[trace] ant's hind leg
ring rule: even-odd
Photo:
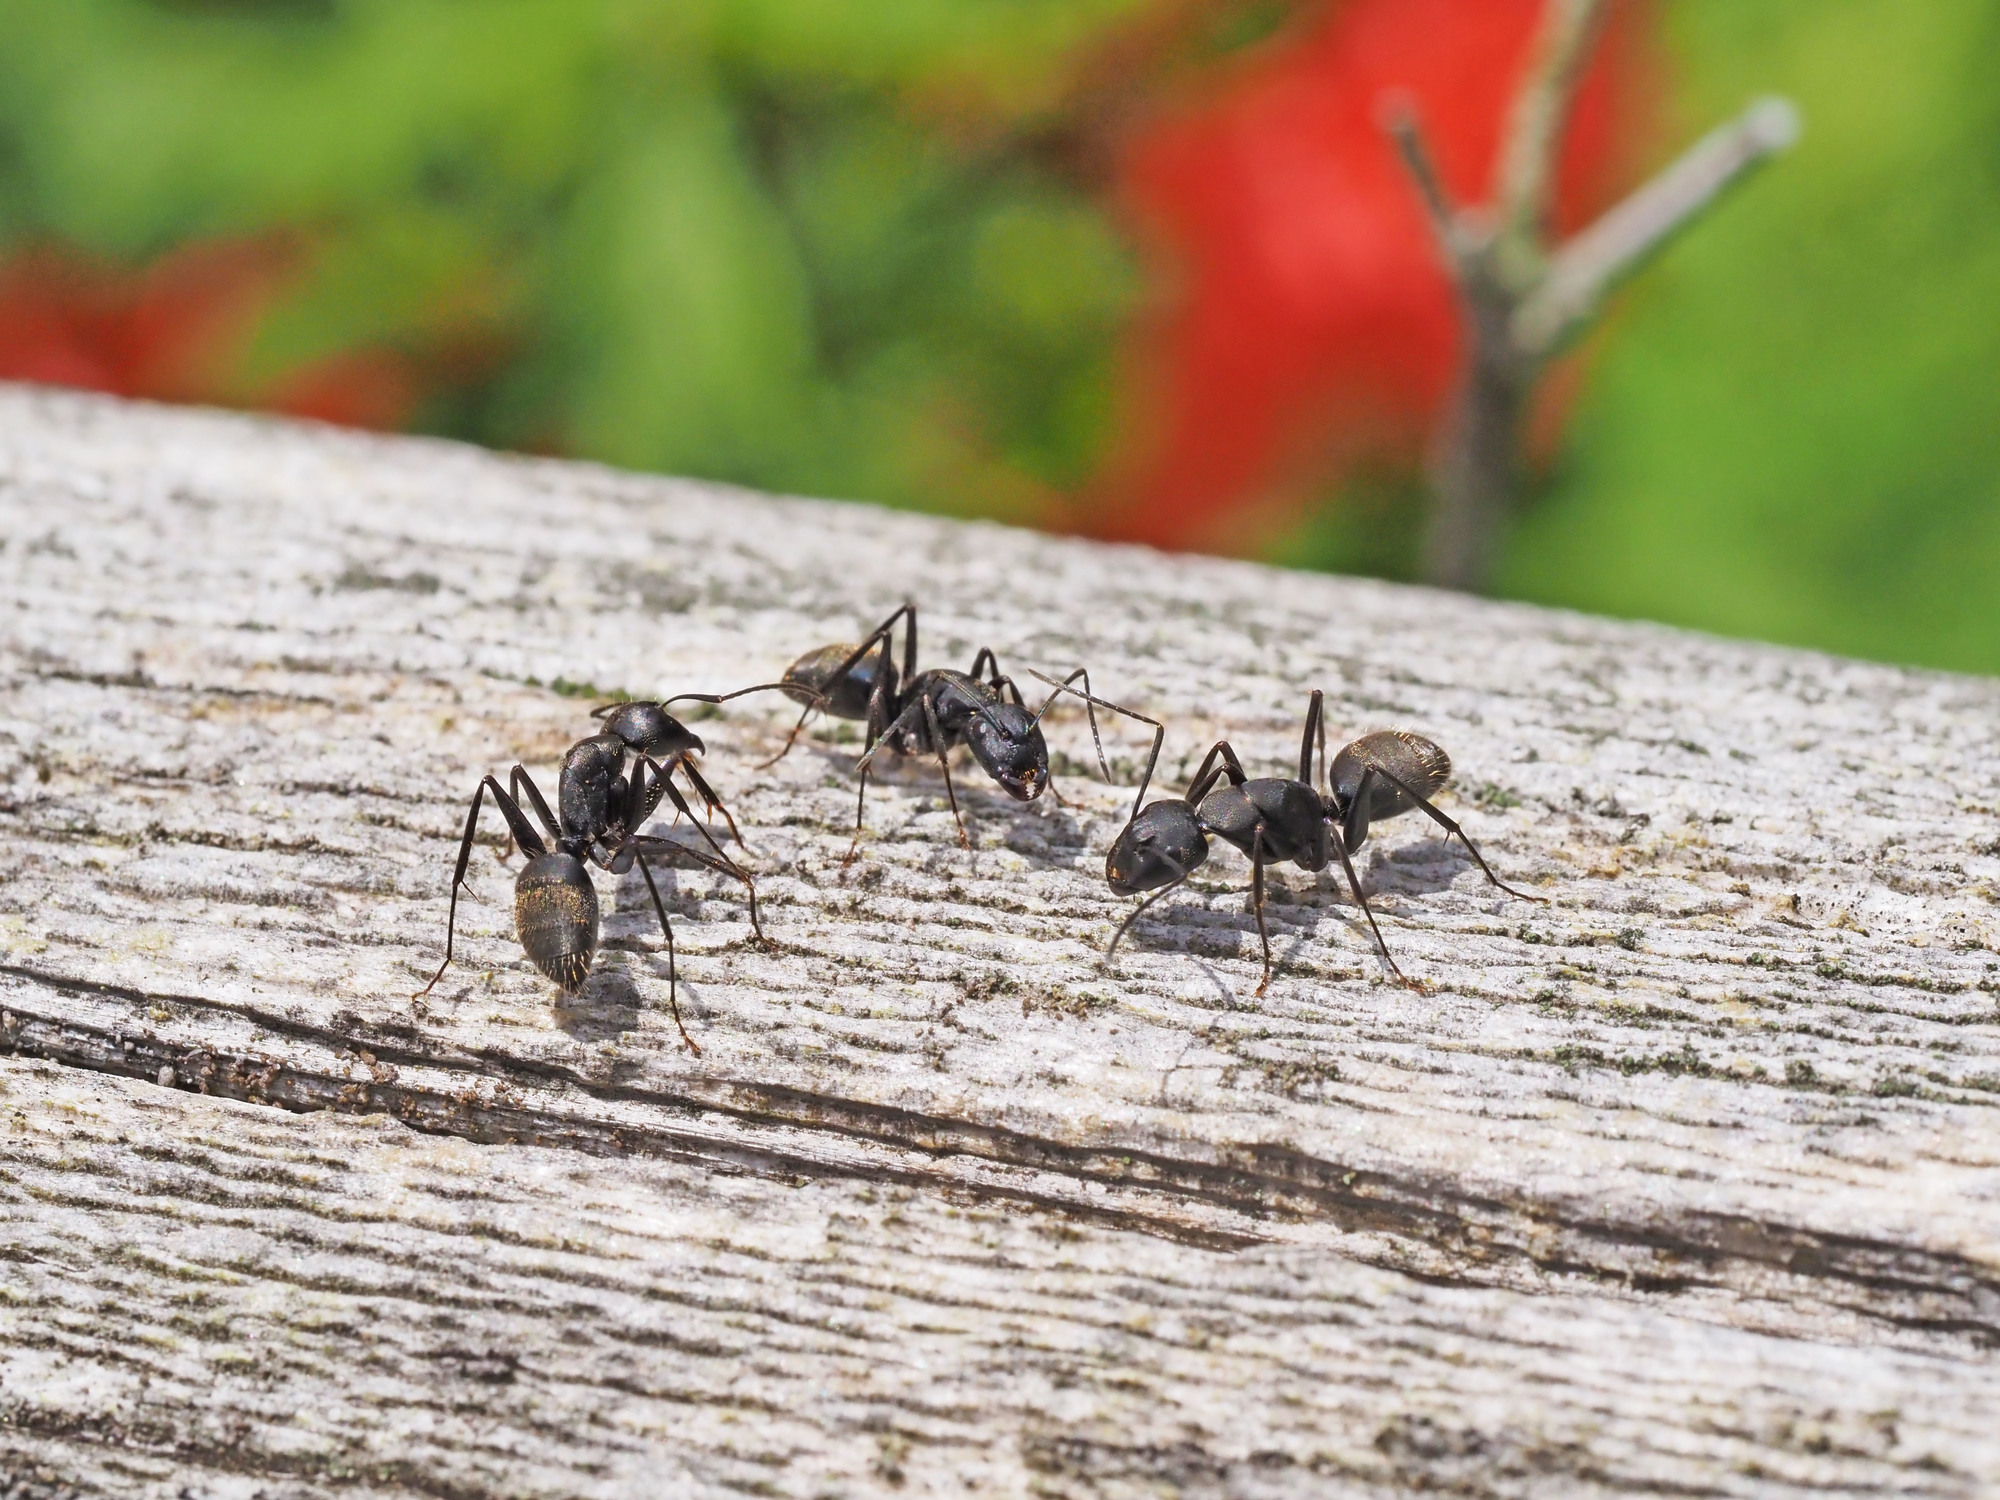
[[[779,752],[754,768],[759,771],[768,769],[784,759],[795,745],[807,722],[817,706],[817,702],[808,702]]]
[[[1498,888],[1518,898],[1539,904],[1547,904],[1549,898],[1532,895],[1515,889],[1498,878],[1460,825],[1439,810],[1427,799],[1390,773],[1371,765],[1364,773],[1362,785],[1356,788],[1355,805],[1362,804],[1368,775],[1378,775],[1412,800],[1415,806],[1446,831],[1447,837],[1457,835],[1488,880]]]

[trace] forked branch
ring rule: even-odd
[[[1403,97],[1386,101],[1385,123],[1416,188],[1458,289],[1467,329],[1466,361],[1432,460],[1433,505],[1424,550],[1424,574],[1431,583],[1478,592],[1489,580],[1499,530],[1518,497],[1521,445],[1534,386],[1549,361],[1591,324],[1608,293],[1752,169],[1795,141],[1799,129],[1797,112],[1785,99],[1763,99],[1710,135],[1568,242],[1556,246],[1550,231],[1550,205],[1563,132],[1605,13],[1604,0],[1550,0],[1536,54],[1514,103],[1496,174],[1495,203],[1482,210],[1455,205],[1433,163],[1414,104]]]

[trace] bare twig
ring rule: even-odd
[[[1415,185],[1438,243],[1455,275],[1462,274],[1461,265],[1466,253],[1465,227],[1444,186],[1424,136],[1421,123],[1413,102],[1405,95],[1395,95],[1386,100],[1380,115]]]
[[[1606,11],[1602,0],[1551,0],[1534,62],[1518,94],[1502,148],[1497,181],[1498,227],[1501,237],[1537,242],[1546,229],[1559,144],[1579,83]]]
[[[1782,99],[1763,100],[1691,148],[1673,164],[1559,249],[1549,239],[1549,209],[1562,134],[1606,10],[1603,0],[1550,0],[1536,56],[1516,98],[1502,150],[1494,205],[1486,211],[1453,205],[1434,166],[1413,103],[1401,97],[1385,100],[1384,122],[1415,185],[1460,295],[1468,328],[1466,361],[1432,466],[1435,501],[1423,552],[1425,575],[1434,584],[1477,591],[1487,583],[1497,534],[1519,490],[1521,437],[1535,384],[1548,361],[1592,321],[1608,292],[1754,166],[1792,143],[1799,131],[1796,110]]]
[[[1517,344],[1541,358],[1555,353],[1594,317],[1605,295],[1736,182],[1796,139],[1800,127],[1796,110],[1787,100],[1773,98],[1758,101],[1734,121],[1710,133],[1658,175],[1574,237],[1554,257],[1545,280],[1518,309],[1512,332]]]

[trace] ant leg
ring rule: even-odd
[[[1255,993],[1260,997],[1266,993],[1272,969],[1269,940],[1264,910],[1265,902],[1265,867],[1263,859],[1263,824],[1261,819],[1254,830],[1251,856],[1253,867],[1253,909],[1259,931],[1263,962],[1263,976]]]
[[[1386,963],[1399,980],[1421,990],[1421,986],[1407,979],[1390,954],[1364,892],[1361,887],[1343,841],[1336,829],[1335,837],[1330,840],[1340,862],[1356,901],[1364,913]]]
[[[893,647],[893,627],[898,617],[907,617],[905,662],[905,677],[914,676],[915,646],[915,605],[906,603],[871,631],[823,683],[820,690],[822,698],[829,695],[833,687],[846,678],[853,668],[879,646],[882,651],[885,667],[890,666]],[[879,676],[886,679],[886,672]]]
[[[932,748],[937,753],[963,847],[971,847],[960,816],[950,775],[942,733],[931,698],[926,694],[910,705],[873,740],[855,768],[863,774],[862,796],[865,796],[865,776],[874,756],[892,735],[905,734],[916,727],[915,719],[920,709]],[[855,838],[858,844],[861,808],[858,800]],[[871,698],[871,733],[876,722]],[[854,849],[851,845],[848,860],[853,859]]]
[[[1316,784],[1312,778],[1312,754],[1316,732],[1323,751],[1324,741],[1323,716],[1323,691],[1316,689],[1311,692],[1301,748],[1298,779],[1310,786]]]
[[[1184,884],[1191,873],[1185,871],[1172,882],[1146,898],[1121,922],[1106,950],[1105,959],[1108,964],[1125,934],[1151,906]]]
[[[1498,879],[1461,826],[1439,810],[1432,803],[1387,771],[1371,765],[1364,772],[1361,784],[1357,788],[1355,803],[1360,805],[1369,775],[1380,776],[1413,801],[1416,806],[1447,832],[1447,839],[1454,835],[1460,838],[1488,880],[1498,888],[1518,898],[1545,905],[1548,899],[1519,891]]]
[[[784,745],[777,754],[756,765],[754,769],[761,771],[769,768],[785,758],[794,746],[811,715],[818,706],[818,701],[807,703],[790,733]]]
[[[532,858],[545,854],[547,849],[514,800],[493,776],[489,775],[482,779],[469,809],[451,887],[446,954],[439,968],[422,990],[411,995],[414,1000],[428,994],[449,966],[454,953],[456,904],[460,889],[463,885],[476,832],[478,819],[485,793],[490,788],[516,843]]]
[[[1233,749],[1227,741],[1218,741],[1205,757],[1184,799],[1191,805],[1197,805],[1218,780],[1226,775],[1232,786],[1242,786],[1248,779]]]
[[[695,818],[688,804],[672,785],[670,778],[674,767],[688,769],[686,761],[678,758],[664,766],[642,755],[634,769],[631,798],[633,813],[624,820],[628,831],[637,833],[639,823],[655,809],[663,796],[671,799],[676,809],[675,827],[684,815],[718,857],[727,858],[707,826]],[[649,787],[642,785],[644,771],[652,771],[654,779]]]
[[[744,884],[747,891],[751,924],[758,941],[764,941],[758,909],[754,883],[750,875],[721,851],[712,838],[707,839],[713,854],[696,847],[665,839],[645,841],[685,855],[708,868],[728,875]],[[666,794],[699,830],[703,832],[678,790],[670,782],[666,784]]]
[[[711,821],[716,811],[721,812],[736,842],[747,852],[747,848],[732,814],[720,797],[716,794],[690,760],[683,758],[679,763],[680,768],[697,794],[704,799]]]
[[[865,765],[860,768],[858,780],[856,819],[854,831],[850,841],[850,847],[842,861],[843,867],[851,863],[858,853],[858,842],[863,826],[866,788],[873,767]]]
[[[633,847],[636,862],[644,877],[666,941],[669,964],[670,1006],[673,1017],[685,1043],[693,1054],[699,1056],[701,1050],[688,1033],[678,1009],[677,996],[677,975],[673,937],[670,924],[654,879],[642,851],[634,840]]]
[[[904,616],[905,628],[903,679],[906,683],[914,679],[916,670],[918,636],[917,611],[913,602],[907,602],[885,622],[883,628],[885,632],[892,626],[898,614]]]
[[[926,692],[920,699],[932,745],[938,759],[963,848],[971,849],[971,842],[962,820],[949,770],[948,753],[931,696]]]
[[[508,790],[518,803],[524,790],[531,806],[551,842],[559,840],[561,836],[559,823],[551,812],[538,788],[522,765],[517,763],[510,773]],[[504,857],[511,856],[514,846],[511,836]]]
[[[986,647],[980,647],[967,674],[975,680],[983,681],[997,696],[1002,686],[1013,687],[1012,681],[1001,673],[996,653]],[[1019,702],[1019,693],[1015,690],[1015,701]]]
[[[885,668],[892,667],[894,625],[900,617],[906,621],[905,657],[905,680],[913,676],[916,651],[916,617],[914,603],[905,603],[866,635],[862,641],[823,682],[819,694],[807,705],[779,753],[757,766],[758,771],[769,768],[787,755],[802,731],[812,711],[822,706],[835,686],[845,679],[856,665],[879,647],[883,654]],[[878,673],[877,688],[881,687],[891,672]]]
[[[864,752],[856,764],[859,780],[855,829],[848,851],[842,862],[844,867],[855,858],[863,825],[865,798],[873,757],[889,734],[900,729],[908,710],[891,717],[892,701],[888,686],[888,672],[879,673],[869,695],[864,741]],[[913,604],[904,607],[910,611],[908,625],[910,634],[906,640],[906,651],[913,656],[915,620]]]

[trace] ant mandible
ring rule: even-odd
[[[947,753],[961,744],[968,746],[981,768],[1014,799],[1028,803],[1046,789],[1060,802],[1051,777],[1048,750],[1039,722],[1057,695],[1053,694],[1031,715],[1014,683],[1001,673],[995,652],[980,647],[967,673],[944,669],[917,670],[917,611],[907,602],[872,630],[859,645],[834,644],[813,649],[796,660],[784,673],[780,688],[806,706],[782,749],[759,769],[774,764],[790,751],[815,707],[836,718],[866,721],[864,752],[855,765],[861,779],[857,798],[856,839],[862,826],[867,785],[875,755],[884,750],[897,755],[936,755],[963,847],[970,847],[951,777]],[[1094,705],[1087,672],[1079,667],[1059,687],[1083,680],[1086,705]],[[900,672],[892,651],[897,622],[905,626]],[[1105,764],[1092,707],[1088,712],[1101,767]]]
[[[1142,913],[1187,880],[1209,855],[1209,837],[1220,837],[1243,852],[1252,863],[1253,903],[1262,948],[1263,974],[1257,993],[1266,992],[1273,968],[1265,916],[1264,866],[1288,861],[1316,874],[1337,859],[1392,974],[1409,984],[1391,956],[1349,857],[1361,848],[1373,824],[1417,809],[1463,843],[1490,883],[1521,900],[1546,903],[1499,880],[1462,828],[1429,801],[1451,777],[1450,757],[1433,741],[1407,730],[1383,730],[1364,735],[1340,749],[1327,773],[1322,691],[1310,695],[1297,778],[1248,778],[1228,740],[1218,741],[1205,756],[1184,797],[1141,806],[1164,739],[1161,723],[1102,699],[1098,704],[1154,726],[1154,744],[1130,817],[1106,857],[1106,881],[1117,895],[1153,892],[1122,921],[1107,949],[1107,960]],[[1319,794],[1312,779],[1315,748],[1328,792]],[[1058,689],[1082,697],[1072,686]]]
[[[609,705],[592,715],[605,721],[605,730],[572,744],[562,763],[554,815],[530,774],[516,763],[504,788],[492,774],[483,778],[469,809],[452,883],[445,960],[417,997],[428,994],[449,967],[454,952],[456,903],[465,878],[483,800],[489,790],[527,860],[515,879],[515,922],[518,936],[532,963],[566,995],[577,993],[589,973],[599,942],[599,908],[587,863],[621,875],[637,864],[644,878],[667,943],[671,1014],[688,1048],[699,1055],[678,1010],[674,937],[647,858],[685,858],[741,881],[747,889],[752,930],[763,940],[753,880],[724,854],[669,778],[678,768],[712,811],[721,810],[735,833],[734,819],[689,758],[705,749],[700,739],[665,711],[665,703],[641,701]],[[708,849],[638,832],[663,798],[670,800],[708,844]],[[677,697],[717,703],[756,688],[725,695],[688,694]],[[520,800],[523,794],[541,825],[540,833],[524,814]]]

